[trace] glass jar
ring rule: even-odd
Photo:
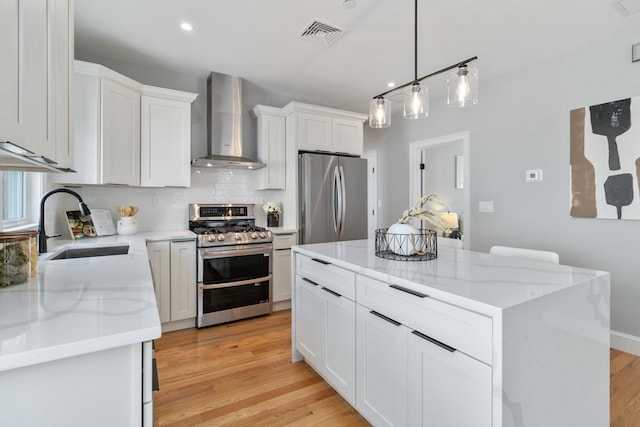
[[[17,236],[26,236],[29,240],[29,247],[30,269],[30,277],[37,277],[38,255],[38,232],[35,230],[29,230],[27,231],[21,231],[6,233]]]
[[[30,260],[31,258],[31,236],[22,232],[15,232],[13,233],[0,233],[0,287],[4,287],[23,283],[27,282],[31,274]]]

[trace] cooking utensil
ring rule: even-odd
[[[627,206],[631,204],[633,200],[633,179],[631,174],[624,174],[609,176],[604,184],[605,195],[606,203],[616,207],[617,211],[617,218],[621,220],[621,212],[622,206]]]
[[[617,144],[616,137],[628,131],[631,126],[630,98],[608,103],[590,106],[590,111],[592,132],[597,135],[602,135],[607,137],[609,153],[609,170],[621,170],[620,162]]]

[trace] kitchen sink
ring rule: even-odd
[[[93,257],[128,254],[129,249],[129,245],[120,245],[116,246],[104,246],[98,247],[76,248],[68,248],[63,250],[51,258],[50,260],[68,259],[79,258]]]

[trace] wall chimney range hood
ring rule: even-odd
[[[207,79],[207,132],[208,156],[192,160],[192,167],[201,168],[259,169],[265,167],[264,163],[258,162],[245,156],[252,141],[248,138],[243,139],[243,127],[251,124],[248,113],[243,113],[242,104],[242,79],[235,76],[212,72]],[[243,124],[244,118],[248,122]]]

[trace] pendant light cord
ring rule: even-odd
[[[418,83],[418,66],[417,68],[418,50],[417,44],[418,42],[418,0],[415,0],[414,17],[414,84]]]

